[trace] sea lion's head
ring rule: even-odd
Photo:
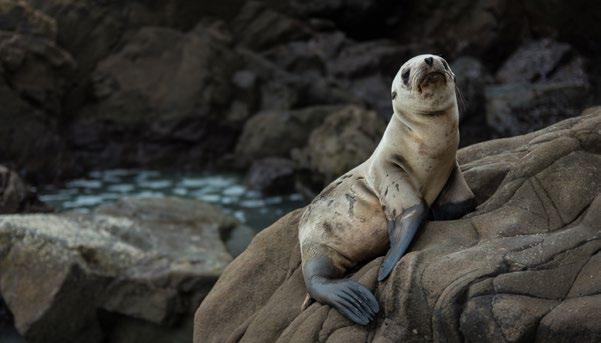
[[[413,57],[402,65],[394,79],[391,91],[394,113],[438,114],[445,111],[452,107],[456,106],[455,77],[449,65],[442,57],[429,54],[424,54]]]

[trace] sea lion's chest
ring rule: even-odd
[[[398,148],[406,164],[406,169],[411,175],[428,204],[434,201],[446,182],[454,165],[459,141],[458,121],[452,116],[448,115],[431,118],[427,118],[431,121],[425,125],[415,125],[411,128],[405,127],[400,130],[400,134]]]

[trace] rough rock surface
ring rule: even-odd
[[[51,212],[52,208],[40,201],[34,190],[28,185],[13,171],[1,165],[0,166],[0,214],[24,213],[45,212]]]
[[[428,222],[422,230],[411,250],[396,267],[388,280],[378,285],[376,277],[382,258],[378,258],[361,267],[351,276],[372,290],[381,303],[381,312],[373,324],[365,327],[354,325],[328,306],[314,303],[301,313],[301,305],[306,293],[302,277],[296,227],[302,210],[292,212],[256,236],[249,248],[228,266],[213,289],[196,312],[194,338],[197,343],[233,341],[248,342],[421,342],[425,341],[446,342],[523,342],[527,341],[548,342],[598,342],[601,338],[600,304],[601,282],[599,271],[601,245],[601,108],[596,108],[540,131],[517,137],[491,141],[461,149],[458,159],[480,204],[476,211],[459,220]]]
[[[103,340],[114,342],[187,342],[191,333],[190,319],[194,310],[231,259],[221,239],[223,233],[230,230],[237,222],[213,206],[195,201],[175,198],[157,199],[124,198],[116,203],[100,207],[90,214],[0,215],[0,292],[13,316],[15,326],[28,342],[99,342]]]

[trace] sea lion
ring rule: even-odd
[[[455,77],[448,64],[443,58],[433,55],[419,55],[403,64],[392,83],[392,103],[394,112],[382,138],[371,157],[327,186],[305,209],[299,222],[299,236],[304,280],[310,297],[321,303],[329,304],[355,323],[367,325],[379,311],[378,301],[370,291],[359,283],[343,277],[350,268],[388,252],[379,270],[378,280],[383,282],[406,251],[417,231],[430,212],[436,219],[456,219],[475,208],[474,195],[465,181],[456,161],[456,153],[459,141],[458,118]]]

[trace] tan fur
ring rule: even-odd
[[[423,61],[427,54],[413,58],[404,64],[395,78],[392,89],[396,94],[393,104],[394,113],[379,144],[370,158],[333,182],[322,191],[303,212],[299,227],[299,236],[303,261],[325,254],[332,259],[341,272],[359,263],[370,260],[385,253],[388,246],[387,222],[402,214],[404,210],[418,204],[423,199],[429,206],[434,202],[445,185],[455,165],[455,156],[459,140],[457,103],[455,96],[454,75],[448,70],[445,86],[420,82],[425,75]],[[412,71],[410,86],[404,86],[401,75],[408,66]],[[443,68],[441,57],[433,56],[437,68]]]

